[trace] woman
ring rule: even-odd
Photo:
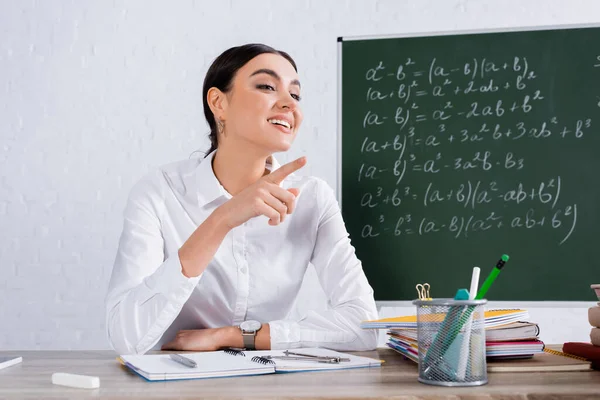
[[[108,335],[113,348],[121,354],[144,353],[153,348],[203,351],[231,347],[274,349],[305,347],[324,347],[341,350],[367,350],[376,347],[376,331],[359,329],[360,321],[378,318],[373,294],[351,245],[333,192],[324,181],[313,177],[298,177],[292,173],[306,164],[304,156],[281,167],[271,154],[289,150],[301,124],[300,87],[295,63],[289,55],[264,45],[251,44],[229,49],[219,56],[208,70],[203,87],[204,113],[210,127],[211,150],[203,160],[185,160],[161,167],[138,182],[130,193],[124,214],[124,226],[106,299]],[[309,313],[297,321],[288,319],[309,262],[313,264],[330,304],[329,310]]]

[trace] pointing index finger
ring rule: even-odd
[[[306,163],[306,157],[303,156],[293,161],[282,166],[272,173],[268,175],[267,179],[271,182],[276,184],[280,184],[288,175],[294,172],[303,167]]]

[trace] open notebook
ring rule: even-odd
[[[280,350],[258,351],[244,351],[243,354],[233,355],[223,351],[188,353],[181,354],[197,362],[197,367],[193,368],[187,367],[172,360],[168,354],[134,355],[123,355],[118,358],[122,363],[147,380],[152,381],[225,377],[267,374],[282,372],[318,371],[370,367],[379,367],[383,361],[375,359],[343,353],[321,348],[304,348],[292,350],[294,351],[313,355],[339,357],[347,358],[351,361],[343,361],[337,364],[320,363],[312,360],[287,360],[273,359],[274,364],[265,364],[251,360],[255,357],[268,356],[283,356],[284,352]]]

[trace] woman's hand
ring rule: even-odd
[[[306,164],[306,159],[303,157],[284,165],[270,174],[264,176],[219,207],[195,230],[178,251],[183,273],[185,277],[196,277],[203,273],[227,234],[230,230],[259,215],[267,215],[270,225],[277,225],[285,219],[286,214],[291,214],[294,210],[296,198],[299,193],[299,189],[293,188],[286,190],[278,186],[288,175],[302,167]]]
[[[179,331],[174,339],[170,342],[162,346],[161,350],[196,351],[215,351],[225,347],[234,347],[232,342],[236,343],[241,340],[241,334],[238,327],[225,327],[221,328],[216,328],[192,330],[183,330]],[[238,335],[240,339],[236,341],[237,337]]]
[[[259,180],[242,191],[220,207],[219,210],[224,216],[224,220],[228,228],[232,229],[244,223],[250,219],[262,215],[269,217],[269,225],[275,226],[283,222],[287,214],[291,214],[294,210],[296,198],[300,192],[297,188],[283,189],[279,185],[288,175],[301,168],[306,164],[306,158],[302,157],[282,166],[273,172],[260,178]]]

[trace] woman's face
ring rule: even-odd
[[[233,80],[231,89],[227,96],[227,106],[225,110],[225,140],[241,140],[265,150],[269,154],[288,150],[292,143],[302,122],[303,116],[299,103],[300,97],[300,83],[298,79],[298,75],[290,62],[280,55],[265,53],[254,58],[238,70]]]

